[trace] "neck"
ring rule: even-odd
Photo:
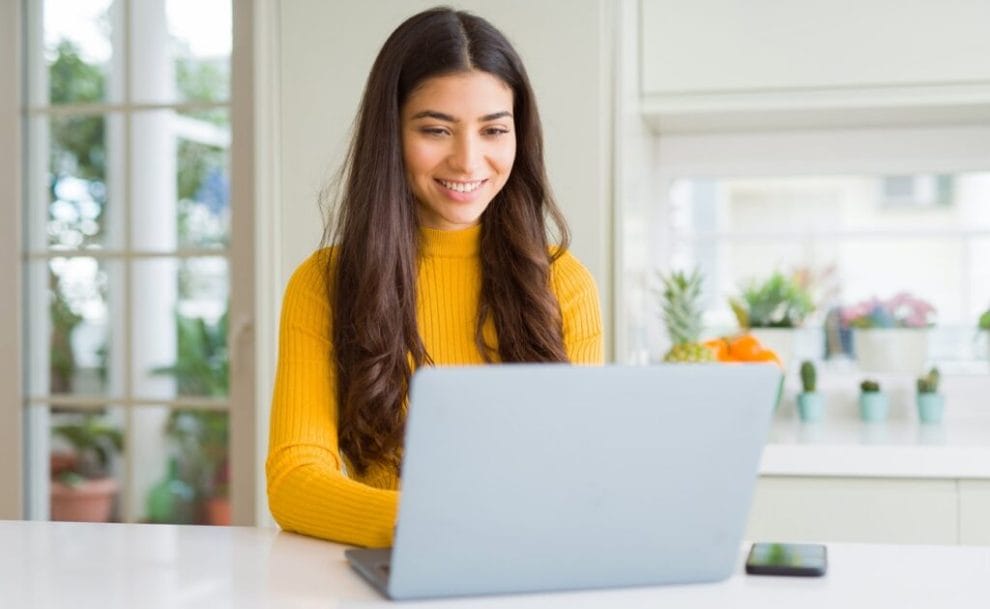
[[[478,224],[467,228],[448,231],[424,227],[420,227],[420,247],[421,255],[425,257],[466,258],[475,257],[479,254],[481,225]]]

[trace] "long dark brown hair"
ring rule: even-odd
[[[339,179],[341,191],[324,234],[324,245],[336,244],[328,263],[340,448],[360,474],[377,461],[398,469],[405,422],[405,402],[413,369],[432,363],[418,332],[416,311],[419,228],[415,202],[405,174],[402,152],[400,111],[413,90],[429,78],[477,69],[498,77],[512,88],[517,149],[513,167],[505,185],[481,216],[480,252],[482,277],[475,341],[484,359],[490,362],[566,362],[559,305],[550,287],[550,265],[569,245],[567,226],[549,191],[543,159],[542,130],[532,90],[521,60],[506,38],[485,19],[448,8],[433,8],[409,18],[389,36],[372,67],[355,124],[351,145]],[[496,331],[497,345],[486,344],[481,329],[490,318]],[[559,246],[548,248],[546,219],[553,223]]]

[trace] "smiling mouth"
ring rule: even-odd
[[[448,180],[437,179],[436,181],[443,186],[443,187],[456,192],[465,193],[470,193],[475,191],[483,185],[488,180],[481,180],[464,182],[446,181]]]

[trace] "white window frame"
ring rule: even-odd
[[[230,388],[228,397],[220,403],[209,399],[158,400],[154,403],[172,407],[219,407],[229,413],[232,517],[233,524],[255,525],[258,511],[254,323],[255,308],[254,211],[256,205],[254,171],[254,20],[255,0],[232,0],[233,38],[231,57],[230,125],[232,138],[230,150],[231,210],[230,244],[223,254],[229,262],[229,320]],[[10,0],[0,4],[3,61],[0,65],[0,81],[16,84],[0,97],[0,125],[13,127],[13,137],[4,137],[0,149],[0,171],[4,192],[14,204],[0,207],[1,239],[0,262],[16,272],[4,274],[0,296],[0,340],[10,348],[0,353],[0,380],[4,389],[0,390],[0,483],[5,492],[0,495],[0,518],[22,518],[26,516],[26,481],[24,477],[25,408],[35,402],[22,384],[20,336],[23,329],[21,311],[24,288],[20,275],[24,260],[36,257],[23,251],[21,215],[23,170],[21,125],[27,115],[38,115],[37,109],[25,107],[20,88],[25,62],[22,39],[26,22],[22,0]],[[123,104],[104,104],[88,109],[101,111],[167,108],[188,109],[201,104]],[[106,400],[129,411],[145,402],[126,392],[123,397]],[[217,255],[217,251],[186,251],[165,258],[184,258],[195,255]],[[124,501],[124,518],[131,521],[135,516]],[[86,395],[68,401],[85,407]],[[125,261],[130,256],[125,236],[123,252]],[[93,252],[79,252],[90,257]]]

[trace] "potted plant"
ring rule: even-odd
[[[916,400],[919,418],[922,423],[941,423],[944,407],[944,396],[938,392],[940,380],[940,374],[937,368],[933,367],[924,375],[917,379],[917,391]]]
[[[807,288],[798,280],[797,276],[788,276],[780,272],[775,272],[764,281],[753,281],[743,287],[740,298],[729,298],[729,303],[741,328],[757,337],[761,343],[774,351],[786,366],[793,358],[795,337],[793,330],[801,326],[806,318],[814,309],[813,300]]]
[[[165,433],[172,443],[176,457],[176,477],[192,489],[196,506],[197,520],[209,524],[229,524],[228,461],[229,419],[227,412],[204,410],[173,410],[165,424]],[[227,348],[228,313],[224,312],[215,322],[177,315],[178,343],[178,357],[173,365],[155,369],[155,374],[170,375],[176,379],[178,394],[184,396],[224,397],[228,394],[229,380],[229,360]],[[183,511],[176,511],[175,517],[183,518]]]
[[[859,409],[861,420],[868,422],[877,422],[885,420],[887,416],[889,404],[888,397],[880,388],[879,382],[871,379],[866,379],[860,383],[861,392],[859,398]]]
[[[823,417],[825,404],[824,395],[816,391],[816,369],[812,361],[805,360],[800,367],[800,376],[803,390],[797,397],[798,410],[800,419],[805,422],[817,422]]]
[[[179,478],[187,482],[194,492],[195,499],[199,507],[199,519],[207,524],[230,524],[230,513],[228,483],[228,462],[229,420],[226,412],[202,410],[173,411],[166,425],[166,433],[177,448],[179,467]]]
[[[204,503],[205,517],[207,524],[220,525],[230,525],[232,521],[229,493],[229,459],[224,458],[221,462],[219,467],[215,470],[212,482],[212,494]]]
[[[872,298],[842,309],[840,315],[842,326],[853,329],[854,352],[860,367],[864,371],[916,374],[922,371],[927,359],[928,336],[926,330],[933,325],[935,310],[931,304],[906,292],[902,292],[888,299]]]
[[[121,430],[102,421],[98,412],[74,413],[75,422],[58,425],[52,429],[52,434],[63,441],[71,447],[72,453],[53,453],[50,501],[51,520],[105,522],[111,519],[114,501],[118,491],[118,483],[110,474],[113,459],[123,448],[123,435]]]

